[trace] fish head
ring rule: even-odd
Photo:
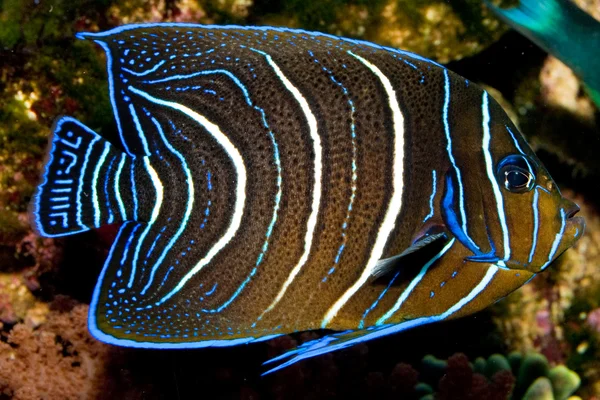
[[[584,218],[576,216],[580,208],[573,202],[564,197],[547,170],[499,104],[483,91],[481,126],[477,126],[464,135],[467,145],[457,146],[456,167],[450,166],[446,175],[441,209],[445,225],[451,233],[472,254],[464,260],[495,265],[502,269],[515,270],[524,270],[534,273],[542,271],[582,236],[585,226]]]
[[[499,259],[497,265],[512,269],[524,269],[536,273],[545,270],[548,265],[576,242],[583,234],[585,227],[584,218],[576,215],[580,209],[574,202],[562,196],[558,186],[540,161],[527,145],[528,154],[516,152],[506,155],[498,161],[495,167],[495,173],[504,205],[506,223],[510,242],[510,254]],[[526,142],[521,148],[525,148]]]

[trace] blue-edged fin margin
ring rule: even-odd
[[[483,275],[476,285],[471,288],[465,296],[442,313],[410,319],[403,322],[397,323],[374,325],[364,329],[349,330],[337,333],[329,334],[317,339],[304,343],[297,347],[267,361],[263,364],[269,369],[262,374],[263,376],[272,373],[303,360],[335,351],[344,349],[359,343],[390,335],[413,328],[433,323],[465,316],[481,310],[489,304],[500,300],[505,294],[497,289],[500,283],[510,285],[515,290],[536,276],[528,271],[502,269],[493,264],[489,264]],[[482,264],[468,263],[473,267],[480,269]]]

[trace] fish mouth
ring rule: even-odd
[[[579,213],[580,209],[576,204],[569,201],[570,204],[564,208],[564,214],[566,219],[564,236],[571,239],[569,245],[569,247],[575,243],[583,234],[585,229],[585,223],[584,218],[580,216],[575,215]]]
[[[580,211],[580,207],[576,204],[575,203],[571,203],[568,207],[565,207],[565,216],[567,219],[567,220],[572,218]]]

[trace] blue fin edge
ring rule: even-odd
[[[382,46],[372,42],[333,35],[325,33],[292,28],[269,26],[251,26],[229,25],[220,25],[208,24],[208,25],[188,23],[140,23],[138,24],[130,24],[118,27],[102,32],[81,32],[76,34],[76,38],[84,40],[88,38],[96,40],[123,32],[143,28],[158,28],[163,27],[186,28],[194,28],[224,30],[230,30],[234,29],[238,30],[257,31],[261,32],[270,31],[304,34],[316,37],[323,37],[369,47],[377,49],[389,51],[444,68],[444,66],[417,54],[390,47]]]

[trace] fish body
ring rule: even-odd
[[[76,120],[65,116],[56,121],[44,175],[31,204],[34,227],[44,236],[63,236],[117,222],[121,227],[98,280],[89,311],[89,331],[101,341],[122,346],[153,348],[191,348],[249,343],[292,332],[324,328],[339,331],[285,354],[274,370],[299,360],[419,325],[475,313],[515,290],[541,271],[580,237],[584,226],[576,205],[562,197],[551,177],[499,105],[484,90],[439,65],[415,54],[321,33],[279,28],[169,24],[128,25],[107,32],[79,34],[79,38],[95,40],[107,53],[110,94],[121,143],[115,146]]]
[[[595,19],[569,0],[520,0],[519,6],[507,9],[503,9],[495,6],[486,0],[486,4],[498,17],[549,53],[556,57],[571,68],[582,80],[588,93],[596,105],[600,109],[600,58],[596,50],[600,47],[600,23]]]

